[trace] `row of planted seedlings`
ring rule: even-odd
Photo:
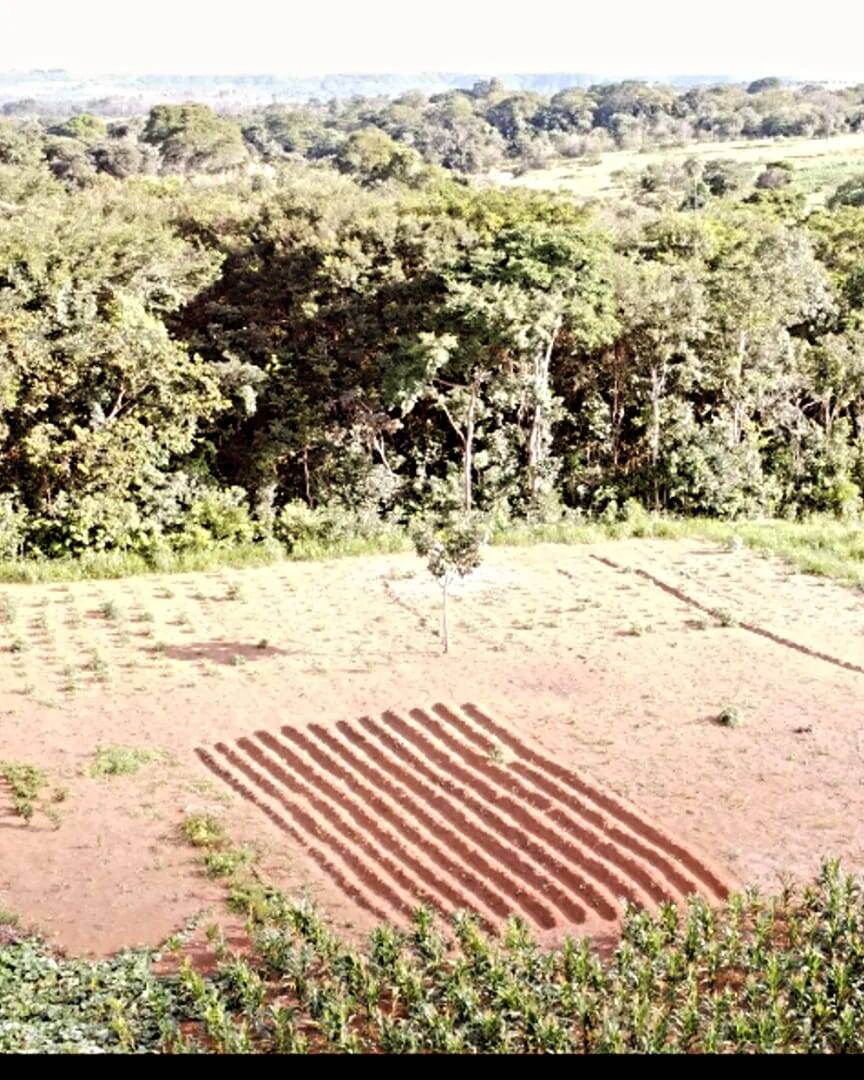
[[[377,927],[364,947],[354,947],[336,935],[313,905],[289,903],[281,893],[260,885],[234,891],[234,904],[247,910],[253,949],[247,959],[222,947],[217,975],[208,981],[184,964],[179,976],[199,1025],[194,1037],[210,1050],[260,1052],[670,1052],[851,1052],[864,1050],[864,905],[861,882],[826,863],[814,885],[764,898],[754,891],[734,897],[719,911],[694,898],[683,912],[669,904],[654,915],[630,911],[615,952],[603,959],[588,941],[567,940],[558,950],[540,947],[521,922],[513,920],[496,939],[482,933],[471,914],[457,915],[452,928],[437,926],[429,910],[417,910],[411,928]]]
[[[864,896],[862,882],[827,862],[813,885],[766,898],[753,891],[732,897],[724,908],[713,909],[695,897],[683,911],[668,905],[655,914],[629,911],[616,949],[604,957],[586,940],[567,940],[556,950],[540,946],[520,921],[511,921],[496,938],[485,934],[467,912],[444,926],[420,908],[409,927],[379,926],[358,946],[336,933],[312,902],[295,903],[262,880],[248,853],[233,851],[224,833],[196,822],[194,831],[208,874],[229,880],[231,907],[247,916],[248,950],[231,951],[215,924],[206,930],[217,959],[215,970],[205,975],[184,958],[172,975],[157,974],[152,953],[128,953],[107,961],[63,961],[29,938],[0,949],[0,1050],[55,1049],[238,1053],[367,1052],[541,1052],[859,1052],[864,1050]]]

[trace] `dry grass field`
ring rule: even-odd
[[[582,198],[606,198],[618,196],[625,190],[625,174],[637,173],[648,167],[665,161],[682,162],[689,158],[705,161],[728,159],[753,166],[754,176],[760,167],[772,161],[785,160],[795,167],[797,183],[817,203],[851,175],[864,171],[864,134],[856,133],[819,139],[789,138],[770,140],[739,140],[724,142],[696,142],[680,147],[655,149],[610,151],[601,155],[599,161],[580,164],[578,160],[567,161],[553,167],[529,171],[517,177],[507,173],[497,173],[494,178],[498,183],[511,184],[542,190],[567,190]]]

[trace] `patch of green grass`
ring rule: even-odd
[[[0,761],[0,777],[12,795],[13,812],[29,824],[36,812],[40,811],[59,828],[59,816],[49,803],[63,801],[68,793],[63,789],[56,789],[50,798],[46,790],[49,785],[49,777],[45,770],[28,763],[12,761]]]
[[[89,776],[95,778],[100,778],[134,774],[146,765],[161,757],[158,751],[142,748],[115,745],[97,748],[91,762],[87,767],[86,771]]]
[[[611,523],[595,522],[564,522],[547,525],[514,525],[494,532],[490,541],[493,545],[516,546],[545,542],[569,544],[599,543],[607,540],[640,538],[659,539],[703,539],[716,542],[731,550],[742,546],[764,554],[776,556],[802,572],[837,580],[844,584],[864,588],[864,529],[861,522],[818,515],[799,521],[768,519],[735,522],[701,518],[684,519],[652,514],[640,514],[628,519]]]
[[[286,554],[284,547],[276,541],[271,540],[198,552],[160,552],[149,558],[124,552],[108,552],[90,553],[75,558],[53,559],[20,559],[0,561],[0,583],[45,583],[90,580],[110,580],[150,574],[186,573],[224,568],[237,568],[267,565],[285,558]]]
[[[288,557],[291,561],[315,561],[324,559],[402,553],[413,551],[413,542],[407,530],[393,527],[373,537],[346,537],[335,540],[323,541],[315,539],[298,540],[293,546]]]
[[[0,926],[17,927],[20,925],[20,916],[13,910],[0,904]]]
[[[186,840],[196,847],[217,850],[228,843],[228,836],[222,824],[213,815],[203,814],[194,814],[186,817],[181,825],[181,833]]]

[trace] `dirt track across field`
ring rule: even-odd
[[[185,814],[215,812],[238,842],[260,850],[263,870],[289,891],[313,894],[342,928],[364,930],[382,916],[398,918],[422,899],[444,914],[468,905],[493,925],[514,911],[550,941],[572,932],[610,933],[626,900],[649,907],[693,889],[714,900],[731,884],[776,888],[784,879],[811,877],[824,857],[838,856],[851,871],[864,865],[864,596],[769,560],[696,541],[629,541],[588,546],[494,549],[453,600],[451,654],[439,653],[437,591],[414,556],[381,557],[218,573],[60,586],[4,587],[14,618],[0,625],[0,759],[33,762],[68,791],[58,829],[39,815],[26,826],[0,792],[0,902],[74,952],[106,953],[124,945],[155,944],[203,909],[218,909],[222,887],[206,878],[176,833]],[[156,750],[160,756],[133,775],[99,779],[86,774],[96,747],[119,744]],[[742,726],[728,729],[715,721],[727,704],[739,709]]]

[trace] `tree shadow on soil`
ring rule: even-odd
[[[314,649],[307,646],[281,648],[269,645],[265,649],[256,644],[216,641],[159,647],[151,644],[144,650],[151,655],[187,661],[211,660],[216,663],[230,665],[272,657],[321,658],[332,661],[342,658],[357,660],[408,657],[438,656],[441,649],[433,643],[428,649],[394,648],[383,647],[366,651],[355,648],[348,649],[332,648]]]
[[[181,645],[167,646],[160,650],[160,655],[172,659],[186,661],[195,661],[206,660],[214,663],[233,666],[239,662],[243,663],[262,660],[276,656],[284,656],[289,655],[285,650],[271,645],[260,645],[237,642],[208,641]]]

